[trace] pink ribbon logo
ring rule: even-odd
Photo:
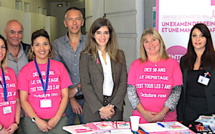
[[[96,58],[96,63],[99,64],[100,62],[98,58]]]

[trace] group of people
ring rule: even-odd
[[[19,133],[35,133],[39,134],[50,133],[62,134],[67,133],[61,127],[74,124],[77,115],[81,124],[96,121],[108,121],[123,120],[123,111],[124,99],[127,91],[133,110],[132,115],[140,116],[140,123],[167,121],[180,121],[187,126],[194,123],[195,119],[200,115],[211,115],[215,113],[215,107],[212,106],[215,99],[215,84],[212,82],[215,75],[214,48],[210,32],[206,25],[201,23],[196,24],[191,30],[186,54],[181,58],[180,65],[173,59],[168,56],[164,42],[160,34],[153,28],[148,28],[143,32],[140,42],[140,52],[141,56],[132,63],[127,74],[126,59],[123,51],[118,48],[116,34],[112,25],[108,19],[104,18],[99,18],[94,21],[89,30],[86,36],[81,33],[81,28],[84,23],[84,18],[80,8],[72,7],[65,11],[65,15],[64,24],[68,31],[65,35],[57,39],[51,44],[48,33],[43,29],[38,30],[32,33],[31,41],[31,45],[21,43],[23,31],[21,23],[16,20],[12,20],[7,23],[5,30],[6,39],[0,35],[0,63],[1,68],[0,77],[0,118],[0,134],[9,134],[18,133],[16,129],[20,128]]]

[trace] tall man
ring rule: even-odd
[[[19,21],[15,20],[11,20],[7,22],[5,30],[4,30],[7,41],[8,51],[8,67],[12,68],[15,72],[17,76],[22,67],[28,63],[27,53],[30,47],[31,46],[22,42],[23,32],[23,27],[21,23]]]
[[[19,21],[15,20],[11,20],[7,22],[5,30],[4,30],[7,41],[8,53],[7,51],[8,61],[8,67],[12,68],[15,72],[17,76],[22,67],[26,65],[28,62],[27,54],[30,47],[30,45],[22,42],[23,32],[23,27],[21,23]],[[24,116],[24,111],[22,110],[20,123],[20,127],[19,132],[23,134],[23,129],[21,124]],[[18,133],[17,131],[16,133]]]
[[[75,121],[76,115],[78,115],[79,120],[81,124],[83,124],[82,111],[82,109],[84,101],[84,97],[80,89],[81,89],[79,73],[79,62],[80,52],[85,48],[86,36],[81,34],[81,28],[84,24],[84,20],[83,15],[80,9],[75,7],[71,7],[66,10],[64,15],[65,15],[64,23],[65,27],[67,27],[68,31],[65,35],[57,39],[53,42],[53,44],[55,51],[55,58],[53,59],[60,61],[64,64],[68,71],[73,84],[74,85],[71,85],[69,89],[70,95],[70,102],[67,107],[66,111],[66,115],[68,119],[69,123],[69,125],[73,125]]]

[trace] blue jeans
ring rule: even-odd
[[[70,102],[69,102],[66,109],[65,113],[68,120],[68,125],[74,125],[76,116],[77,114],[79,121],[80,124],[84,124],[83,120],[83,116],[79,114],[74,113],[72,110],[72,108]],[[84,99],[80,99],[82,100],[77,100],[77,101],[81,106],[83,109]]]

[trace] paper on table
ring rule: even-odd
[[[131,131],[131,129],[114,129],[116,130],[111,130],[111,134],[133,134]]]
[[[159,132],[166,131],[183,130],[187,130],[188,128],[180,123],[178,122],[160,122],[163,126],[157,124],[159,123],[152,123],[140,124],[139,126],[144,130],[148,132]]]
[[[151,132],[165,131],[169,130],[160,126],[156,123],[147,123],[145,124],[139,124],[139,128],[140,126],[144,131]]]
[[[203,115],[199,116],[200,117],[196,120],[194,121],[196,122],[200,122],[204,125],[208,125],[214,123],[215,125],[215,120],[214,116],[206,116]]]
[[[209,126],[212,132],[215,133],[215,124],[209,124]]]
[[[84,125],[74,125],[72,126],[64,126],[63,129],[68,132],[74,134],[92,134],[96,132],[96,130],[91,129],[91,128]]]
[[[79,125],[68,126],[64,126],[63,129],[73,134],[96,134],[105,133],[105,134],[111,131],[112,130],[118,129],[115,131],[118,132],[116,131],[120,132],[122,130],[120,129],[125,129],[130,131],[130,123],[127,121],[104,121],[100,122],[93,122],[85,124]],[[115,132],[114,130],[113,133]]]

